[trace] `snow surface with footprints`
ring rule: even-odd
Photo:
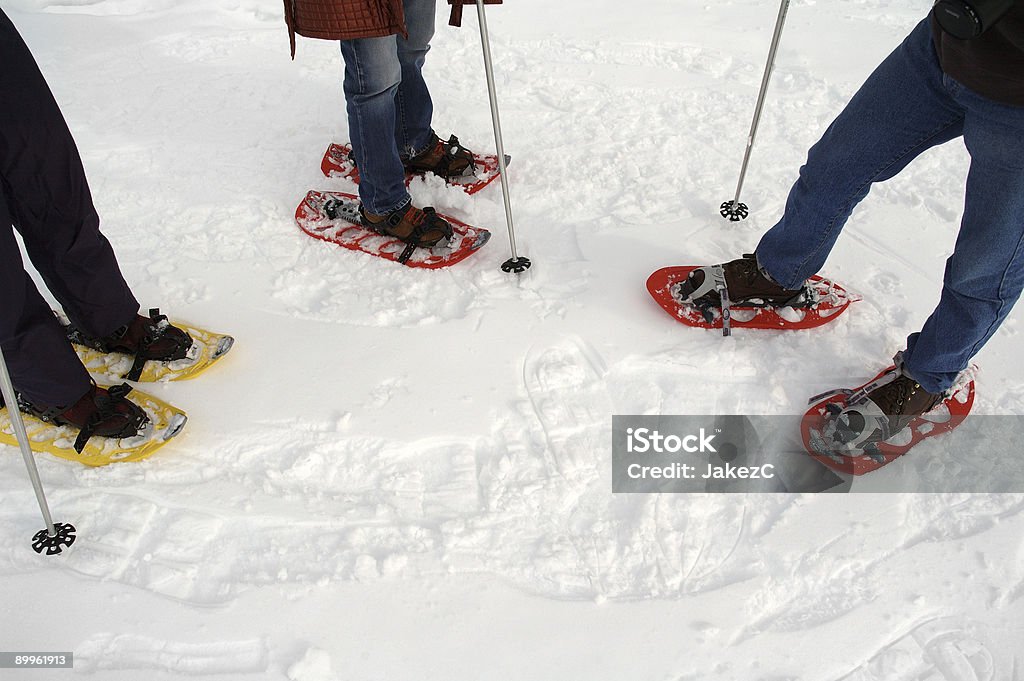
[[[519,280],[498,271],[507,249],[499,186],[471,197],[434,179],[412,183],[414,200],[495,232],[483,251],[448,271],[416,271],[316,242],[296,229],[293,211],[308,189],[354,191],[349,181],[323,178],[318,165],[328,141],[347,139],[337,45],[301,39],[291,62],[279,1],[271,0],[12,0],[3,5],[32,48],[77,138],[106,232],[142,304],[237,338],[232,354],[197,381],[147,387],[191,415],[186,432],[147,462],[93,469],[40,455],[38,463],[56,519],[77,525],[79,540],[63,557],[38,557],[28,543],[42,523],[20,458],[12,447],[0,459],[0,650],[74,650],[75,670],[2,671],[0,678],[205,679],[621,679],[799,681],[1019,681],[1024,678],[1024,495],[878,494],[821,495],[754,494],[612,495],[610,462],[611,414],[801,414],[808,396],[874,376],[933,308],[960,211],[967,156],[959,142],[929,152],[859,207],[824,272],[864,298],[835,324],[808,333],[738,333],[730,338],[677,325],[647,297],[643,281],[659,266],[721,261],[749,251],[778,215],[804,154],[870,70],[929,8],[926,0],[793,0],[745,191],[752,214],[744,223],[723,222],[716,208],[731,196],[778,6],[750,0],[717,3],[517,0],[488,10],[520,250],[536,262]],[[459,30],[447,28],[439,6],[437,33],[427,67],[438,131],[481,151],[493,146],[475,15]],[[1018,361],[1019,315],[1014,315],[979,356],[977,413],[1024,414],[1024,371]],[[876,476],[955,469],[957,448],[936,437]]]

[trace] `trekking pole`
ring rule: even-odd
[[[60,554],[64,547],[70,547],[75,541],[75,528],[70,524],[56,525],[53,521],[45,497],[42,485],[33,456],[29,440],[19,408],[17,399],[3,354],[0,349],[0,387],[11,424],[19,444],[47,528],[35,534],[32,541],[32,547],[39,554],[45,550],[48,555]]]
[[[751,126],[734,199],[720,204],[720,214],[731,221],[738,221],[747,217],[749,213],[747,205],[739,201],[742,188],[765,99],[789,5],[789,0],[782,0],[767,61]]]
[[[502,137],[490,47],[483,0],[476,0],[489,100],[493,128],[496,146],[497,159],[512,257],[500,266],[505,273],[521,273],[529,269],[532,263],[530,259],[517,255],[513,218],[507,179],[507,166]]]

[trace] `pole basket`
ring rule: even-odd
[[[528,258],[520,256],[521,257],[511,258],[504,262],[501,266],[502,271],[509,273],[514,273],[519,274],[529,269],[532,264]]]
[[[749,210],[747,205],[741,202],[733,201],[728,201],[721,204],[720,209],[720,214],[725,218],[731,221],[739,221],[745,219],[749,214]]]
[[[32,547],[38,554],[54,555],[62,553],[64,549],[69,547],[75,542],[76,538],[75,534],[76,530],[72,524],[54,524],[54,533],[51,537],[48,530],[44,529],[35,534],[32,541]]]

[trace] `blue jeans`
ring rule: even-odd
[[[344,86],[352,147],[360,175],[359,196],[366,210],[374,214],[385,214],[403,206],[411,200],[406,188],[402,156],[413,156],[427,149],[432,139],[431,123],[433,108],[429,92],[421,73],[434,31],[435,17],[435,0],[403,0],[408,39],[398,35],[341,41],[341,51],[345,64]]]
[[[782,219],[763,236],[756,250],[759,263],[782,287],[795,288],[821,268],[855,206],[868,194],[871,184],[892,178],[924,150],[962,136],[971,158],[962,220],[953,255],[947,260],[940,302],[919,332],[909,335],[904,359],[906,371],[927,390],[938,393],[948,388],[1000,325],[1024,289],[1024,108],[1000,104],[976,94],[942,72],[932,42],[927,19],[876,69],[810,152],[790,193]]]

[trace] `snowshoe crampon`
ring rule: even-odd
[[[461,187],[468,194],[473,194],[481,190],[495,180],[499,175],[497,156],[491,155],[473,154],[473,160],[474,170],[472,174],[448,179],[448,183]],[[347,144],[336,144],[332,143],[325,153],[320,167],[326,177],[345,177],[359,184],[359,173],[353,160],[351,146]],[[406,173],[407,186],[417,174],[413,173]],[[506,166],[512,160],[506,155]]]
[[[817,397],[801,421],[801,436],[807,452],[823,464],[836,471],[857,476],[876,470],[901,456],[925,439],[950,432],[962,423],[972,408],[975,396],[973,372],[967,372],[950,392],[949,396],[928,412],[916,418],[887,440],[870,445],[862,450],[851,450],[836,442],[830,433],[834,430],[834,421],[846,406],[851,397],[860,394],[865,387],[870,386],[896,368],[892,366],[857,388],[832,391]]]
[[[130,462],[148,458],[167,442],[181,432],[187,420],[186,414],[179,409],[145,392],[133,390],[128,398],[144,410],[149,419],[135,436],[120,438],[90,437],[81,453],[75,452],[75,443],[79,435],[79,429],[73,426],[62,426],[22,413],[22,417],[33,450],[91,466],[101,466],[116,462]],[[0,407],[0,444],[18,446],[9,414],[6,407]]]
[[[838,318],[857,297],[850,295],[842,286],[819,276],[813,276],[808,283],[809,298],[804,305],[781,306],[757,305],[746,302],[732,303],[730,307],[730,321],[732,328],[785,329],[808,329],[824,325]],[[724,325],[721,308],[701,308],[682,301],[678,294],[679,287],[698,266],[676,266],[658,269],[647,279],[647,289],[656,302],[676,320],[689,326],[712,329],[722,329]]]
[[[395,237],[383,235],[361,225],[358,197],[349,193],[310,191],[299,205],[295,213],[297,225],[310,236],[348,248],[417,268],[435,269],[450,266],[463,260],[481,248],[490,238],[490,231],[471,226],[450,216],[437,214],[450,224],[453,230],[452,238],[431,248],[416,248],[407,255],[408,244]]]

